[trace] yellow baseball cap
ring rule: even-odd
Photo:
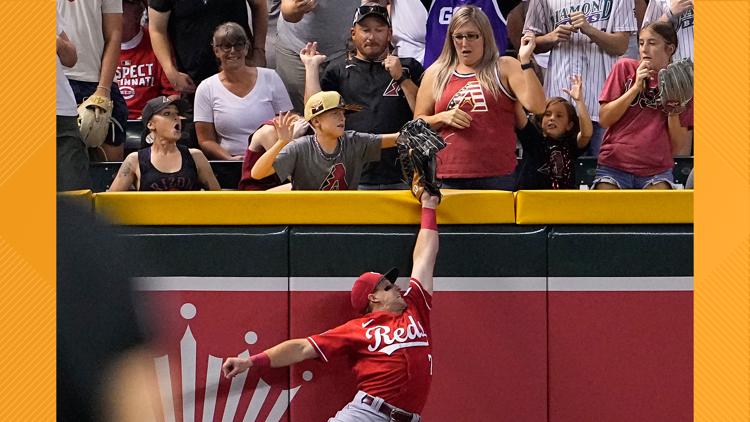
[[[327,111],[335,109],[342,109],[353,112],[361,111],[364,107],[360,105],[350,104],[345,104],[340,94],[335,91],[321,91],[311,96],[306,102],[304,110],[304,119],[309,122],[313,118]]]

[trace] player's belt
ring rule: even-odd
[[[415,414],[406,412],[390,405],[384,401],[382,401],[379,407],[373,409],[389,417],[391,422],[412,422]],[[361,400],[363,404],[370,406],[375,402],[376,398],[366,393]],[[419,418],[417,415],[417,421]]]

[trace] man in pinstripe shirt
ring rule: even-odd
[[[548,98],[556,96],[564,97],[563,89],[568,87],[570,75],[582,75],[585,85],[585,92],[593,93],[586,98],[586,106],[590,110],[595,129],[588,150],[588,155],[598,156],[604,129],[598,125],[599,113],[598,95],[610,71],[617,60],[627,50],[629,37],[637,28],[633,0],[531,0],[524,27],[524,32],[530,31],[536,35],[536,53],[550,52],[549,63],[544,82],[545,94]]]
[[[654,21],[661,20],[671,22],[678,36],[678,48],[672,58],[673,62],[686,58],[693,60],[693,48],[694,40],[693,36],[694,18],[693,0],[651,0],[648,5],[643,21],[643,27]]]

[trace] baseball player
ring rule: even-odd
[[[530,31],[536,35],[536,53],[550,52],[549,62],[544,82],[545,94],[547,98],[559,96],[565,97],[563,89],[567,88],[570,75],[585,75],[585,92],[592,93],[600,92],[608,75],[619,57],[626,52],[631,33],[637,30],[633,0],[594,1],[590,0],[531,0],[524,27],[524,32]],[[588,148],[588,155],[597,156],[605,130],[599,125],[599,106],[596,95],[587,95],[586,106],[591,113],[591,118],[594,123],[594,132]]]
[[[439,244],[435,210],[439,202],[439,198],[424,191],[420,197],[422,203],[421,226],[413,253],[413,265],[409,287],[403,292],[395,283],[399,272],[394,268],[383,274],[372,272],[363,273],[354,283],[351,292],[351,303],[354,310],[363,315],[328,331],[302,339],[288,340],[263,352],[246,359],[239,357],[228,358],[223,365],[223,373],[229,379],[252,367],[283,367],[314,358],[327,362],[337,357],[350,356],[359,390],[351,401],[328,422],[381,421],[418,422],[428,394],[432,377],[432,335],[430,325],[433,285],[433,271]]]

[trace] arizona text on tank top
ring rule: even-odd
[[[435,113],[453,109],[457,107],[468,113],[472,119],[469,128],[461,129],[445,125],[438,131],[448,145],[438,155],[438,165],[437,172],[439,178],[481,178],[508,175],[512,173],[516,166],[516,145],[514,104],[516,99],[501,83],[496,67],[495,78],[501,92],[496,98],[481,86],[475,74],[461,74],[454,71],[450,78],[442,95],[435,105]]]
[[[201,186],[198,177],[196,165],[187,147],[180,145],[176,145],[181,155],[182,164],[179,171],[171,173],[164,173],[155,168],[151,162],[151,147],[142,149],[138,151],[139,168],[141,177],[139,191],[183,191],[200,190]]]

